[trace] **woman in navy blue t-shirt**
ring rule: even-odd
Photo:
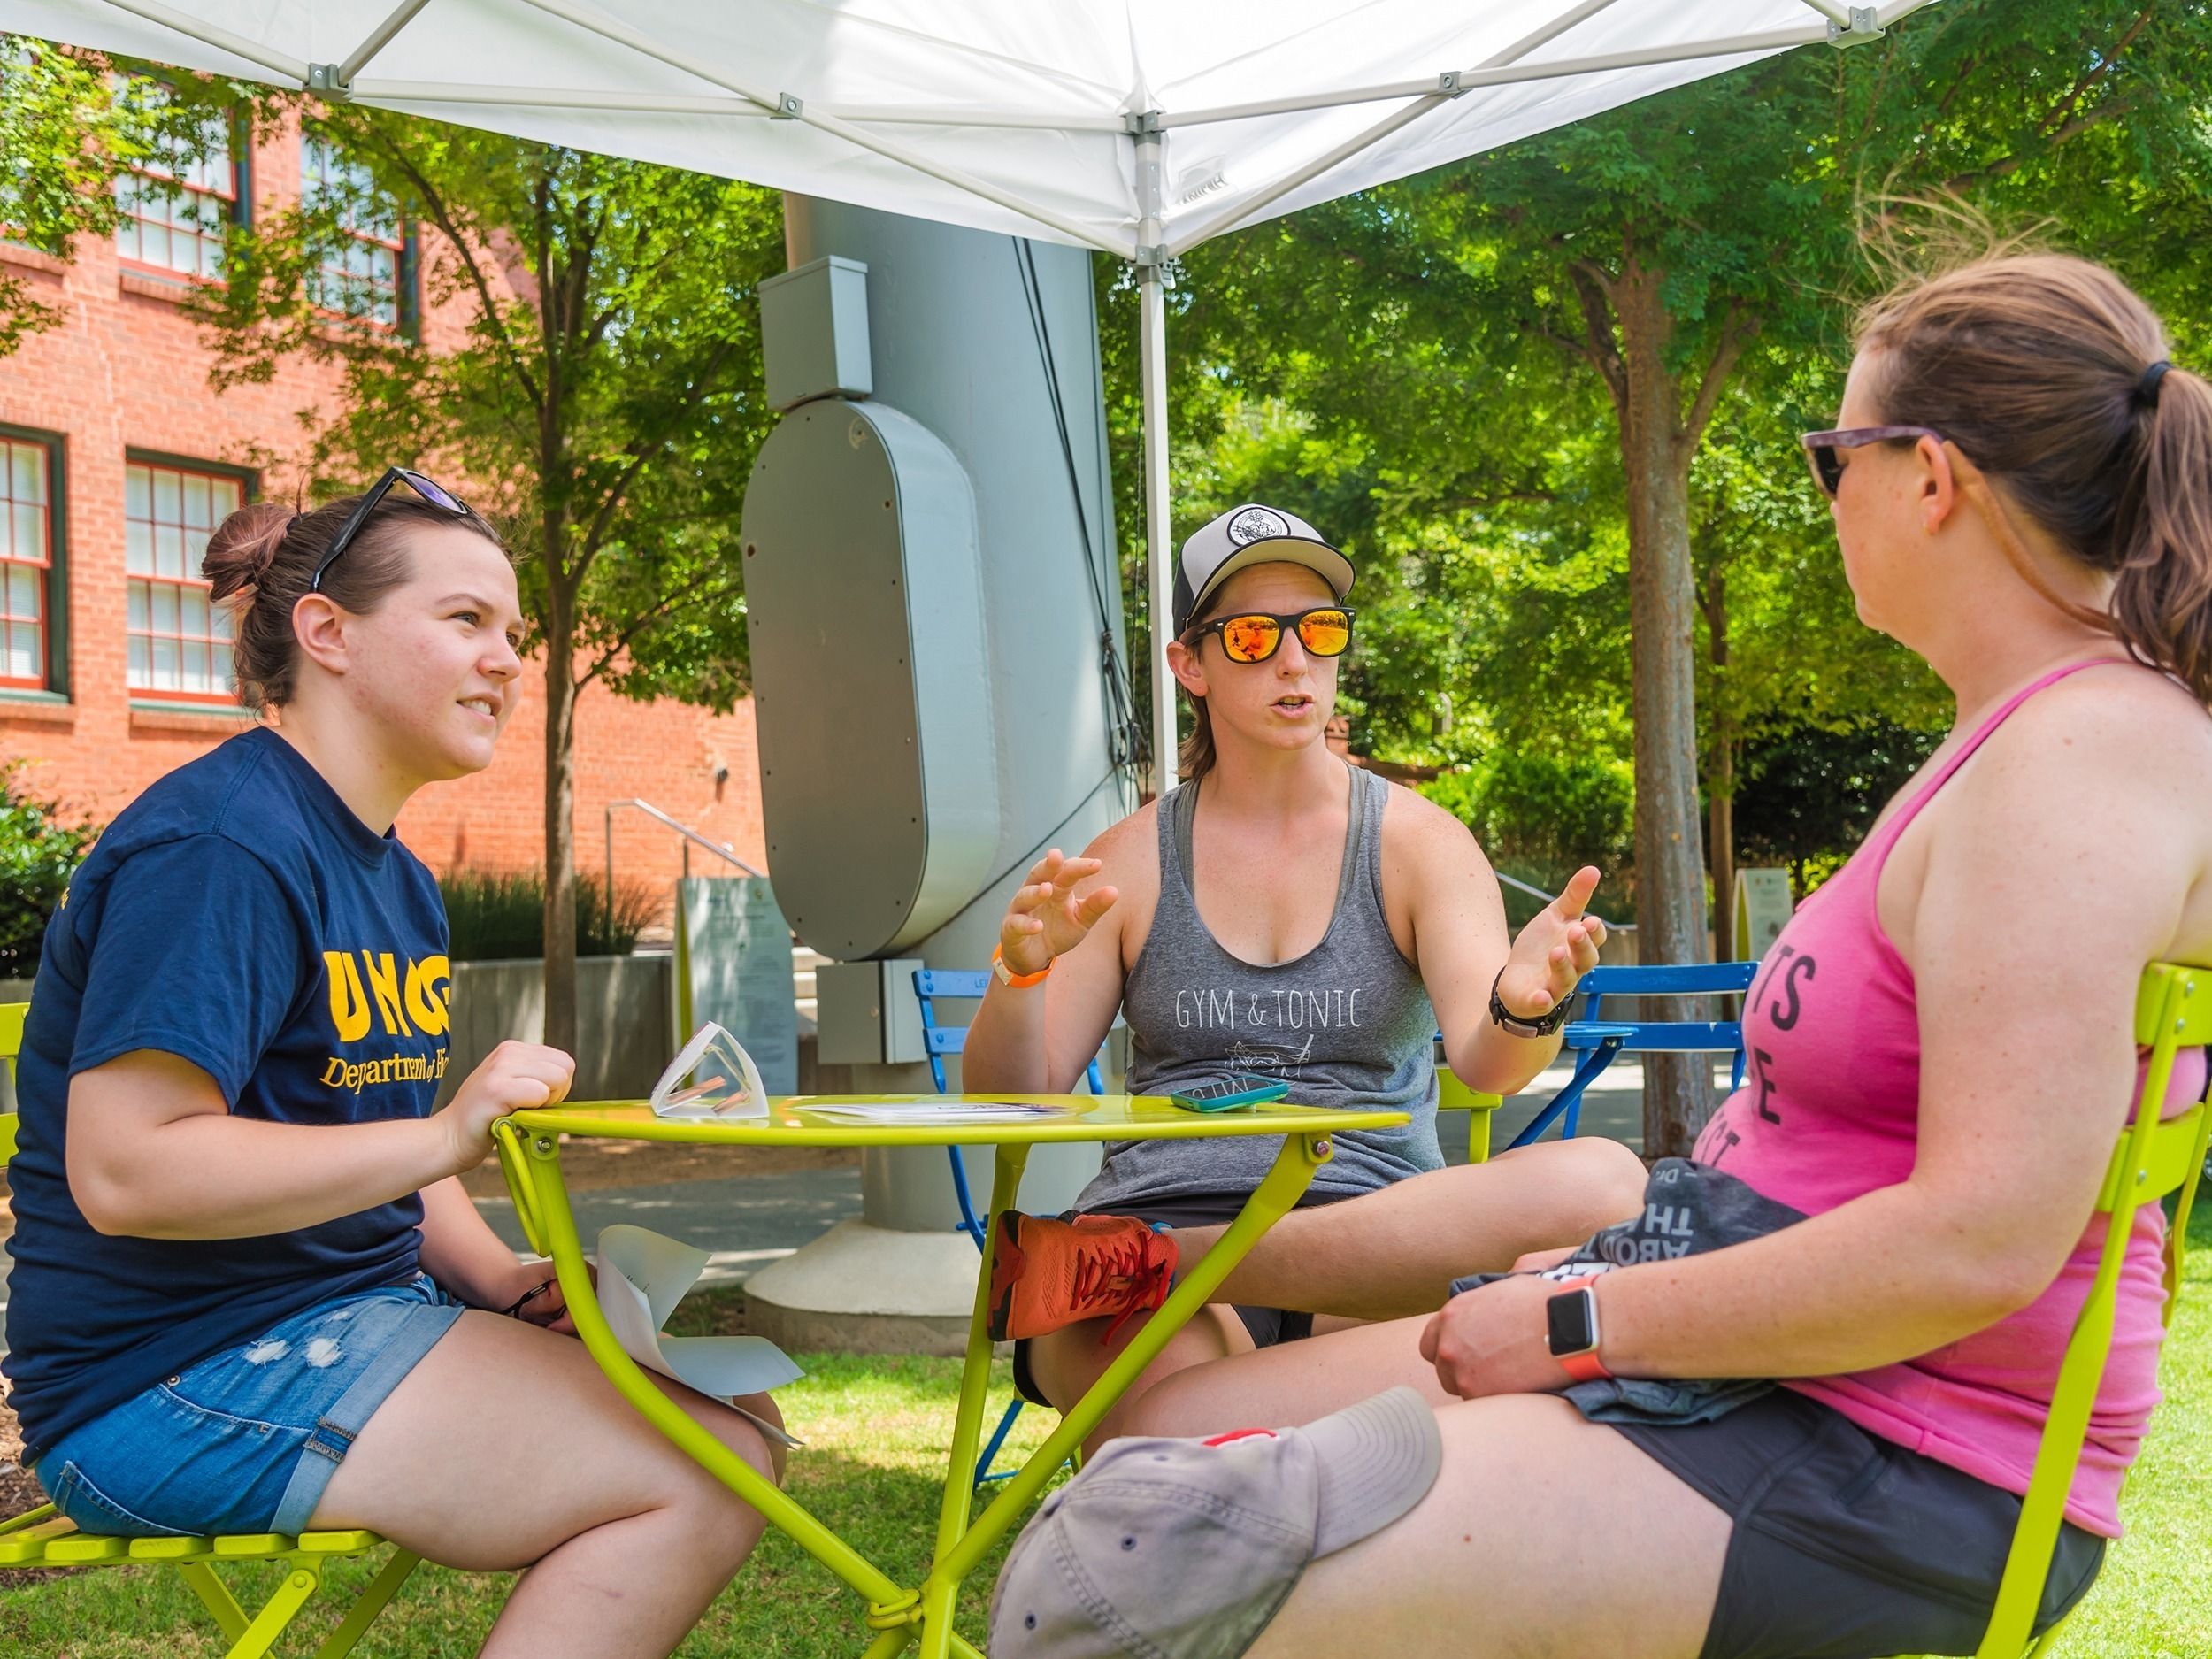
[[[520,694],[522,621],[513,570],[492,530],[433,482],[394,470],[372,494],[302,513],[261,503],[230,516],[207,545],[204,571],[235,622],[234,668],[244,703],[275,718],[155,783],[104,832],[50,927],[23,1044],[6,1373],[32,1466],[62,1511],[89,1532],[140,1535],[373,1527],[430,1560],[473,1570],[527,1568],[491,1634],[486,1654],[665,1655],[751,1551],[763,1521],[622,1403],[567,1328],[544,1263],[519,1263],[474,1210],[457,1178],[487,1157],[495,1118],[564,1097],[573,1062],[549,1047],[505,1042],[434,1110],[448,1061],[448,930],[435,880],[391,832],[397,812],[421,786],[482,771]],[[661,1384],[741,1457],[780,1474],[780,1455],[745,1417],[670,1383]],[[503,1424],[534,1424],[559,1449],[557,1463],[516,1457]],[[774,1422],[764,1396],[742,1403]]]

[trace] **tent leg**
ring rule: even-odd
[[[1164,270],[1156,263],[1138,267],[1141,303],[1141,373],[1144,492],[1150,592],[1149,608],[1153,680],[1153,778],[1156,795],[1164,795],[1177,781],[1177,709],[1175,683],[1167,664],[1166,649],[1171,627],[1173,580],[1170,492],[1167,370]]]

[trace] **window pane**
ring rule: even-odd
[[[207,648],[204,642],[191,641],[182,646],[181,687],[187,691],[204,694],[214,689],[208,679]]]
[[[143,687],[150,684],[149,641],[143,635],[133,635],[128,641],[129,651],[128,681],[132,687]]]
[[[161,634],[173,634],[178,632],[177,588],[165,583],[151,584],[150,591],[152,603],[152,626],[155,632]]]
[[[185,573],[181,528],[173,522],[157,522],[154,527],[157,575],[180,580]]]
[[[204,592],[196,588],[180,590],[181,612],[180,632],[188,637],[204,638],[207,632],[207,601]]]
[[[181,480],[180,474],[169,468],[152,470],[153,498],[153,518],[159,522],[173,524],[181,522]]]
[[[27,443],[12,445],[11,494],[16,501],[42,503],[46,499],[45,479],[45,452],[41,447]]]
[[[171,234],[166,227],[149,223],[142,226],[137,257],[142,262],[160,266],[169,266],[172,262],[170,249]]]
[[[7,588],[8,611],[12,617],[35,620],[41,616],[39,572],[16,564],[9,567]]]
[[[211,528],[210,490],[210,481],[205,475],[187,473],[182,476],[182,522],[188,527],[203,530]]]
[[[128,583],[127,609],[127,626],[133,633],[143,633],[150,627],[150,604],[148,594],[148,586],[145,582],[134,580]]]
[[[152,641],[151,682],[159,689],[181,689],[179,668],[179,646],[174,640],[157,636]]]
[[[127,519],[127,571],[133,575],[150,575],[153,570],[152,526],[141,518]]]
[[[13,531],[13,557],[43,562],[45,557],[43,513],[37,505],[19,503],[12,508]]]
[[[151,487],[150,468],[138,465],[127,465],[127,517],[134,519],[146,519],[151,517]]]
[[[35,624],[15,624],[10,627],[7,672],[10,677],[19,679],[42,679],[42,672],[40,658],[40,631]]]
[[[226,643],[211,647],[212,656],[211,674],[213,684],[212,688],[219,693],[228,694],[234,691],[234,671],[231,647]]]
[[[242,500],[242,486],[235,478],[218,477],[211,480],[211,504],[216,524],[240,507]]]

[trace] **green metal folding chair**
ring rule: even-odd
[[[263,1659],[321,1587],[328,1562],[391,1548],[392,1556],[353,1602],[338,1625],[315,1651],[315,1659],[340,1659],[348,1655],[418,1564],[418,1557],[367,1530],[175,1538],[121,1538],[85,1533],[48,1504],[0,1523],[0,1568],[52,1569],[168,1563],[178,1568],[230,1643],[227,1659]],[[290,1563],[283,1583],[250,1617],[214,1571],[220,1564],[272,1560]],[[0,1059],[12,1072],[29,1004],[0,1004]],[[18,1148],[16,1117],[0,1113],[0,1168],[11,1162]]]
[[[2212,971],[2158,963],[2147,969],[2139,988],[2135,1041],[2151,1055],[2136,1118],[2123,1136],[2101,1188],[2096,1212],[2105,1218],[2105,1238],[2098,1271],[2063,1354],[2057,1386],[1990,1623],[1976,1659],[2039,1659],[2055,1647],[2064,1619],[2037,1639],[2032,1629],[2093,1409],[2111,1347],[2118,1284],[2136,1213],[2173,1194],[2176,1209],[2166,1240],[2163,1317],[2170,1326],[2177,1307],[2189,1216],[2205,1164],[2211,1116],[2203,1102],[2171,1118],[2159,1118],[2179,1051],[2212,1044]]]

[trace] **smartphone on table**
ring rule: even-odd
[[[1205,1112],[1221,1111],[1283,1100],[1290,1093],[1289,1085],[1280,1079],[1249,1073],[1229,1071],[1169,1094],[1173,1104],[1187,1110]]]

